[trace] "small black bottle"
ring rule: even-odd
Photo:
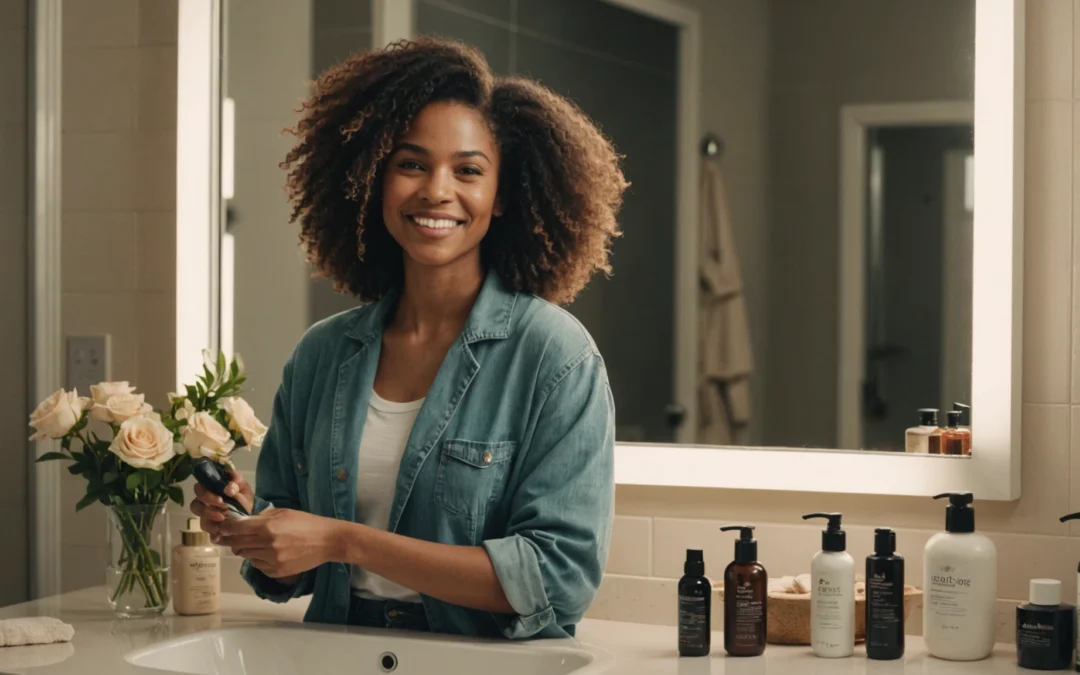
[[[703,551],[688,549],[684,566],[684,576],[680,579],[678,587],[678,643],[680,656],[706,656],[710,653],[711,641],[711,606],[712,586],[704,574]]]
[[[904,626],[904,604],[905,562],[903,557],[895,554],[896,542],[895,532],[888,528],[876,528],[875,533],[875,552],[866,558],[866,599],[865,603],[866,651],[868,659],[889,660],[902,658],[905,649]]]
[[[1039,670],[1063,670],[1071,667],[1075,640],[1075,623],[1076,609],[1071,605],[1061,603],[1061,581],[1047,579],[1031,579],[1030,584],[1030,602],[1017,607],[1016,614],[1017,633],[1016,637],[1017,653],[1017,662],[1020,667]]]

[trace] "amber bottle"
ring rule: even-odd
[[[768,578],[766,570],[757,560],[757,543],[753,538],[753,526],[731,526],[719,528],[723,531],[740,530],[740,537],[735,543],[735,559],[726,568],[724,576],[724,626],[723,630],[725,651],[732,656],[757,656],[763,653],[766,645],[767,625]]]

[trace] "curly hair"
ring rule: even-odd
[[[397,142],[423,108],[434,101],[455,101],[479,110],[490,127],[502,156],[497,188],[505,211],[495,218],[480,245],[483,264],[494,268],[506,285],[562,305],[571,302],[598,270],[610,276],[610,245],[620,233],[616,218],[627,184],[614,145],[575,104],[535,82],[520,77],[496,77],[479,51],[455,41],[421,38],[358,54],[325,71],[314,83],[313,92],[297,111],[302,116],[290,133],[299,139],[280,166],[287,171],[286,189],[292,208],[291,222],[301,223],[300,242],[317,275],[331,279],[336,289],[370,303],[403,284],[403,253],[384,225],[382,214],[382,176]]]

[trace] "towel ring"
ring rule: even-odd
[[[701,151],[704,156],[714,158],[722,156],[725,148],[724,141],[717,135],[710,133],[704,136],[701,142]]]

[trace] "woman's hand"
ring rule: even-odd
[[[203,530],[209,533],[212,541],[218,543],[220,524],[225,521],[228,509],[221,497],[209,491],[200,484],[196,483],[194,489],[196,497],[190,507],[192,512],[200,518],[200,525]],[[254,496],[252,488],[240,474],[234,470],[230,470],[231,481],[225,491],[227,495],[237,500],[250,513],[254,506]]]
[[[283,581],[335,559],[334,548],[339,544],[338,527],[342,521],[291,509],[275,508],[250,518],[239,520],[229,520],[217,524],[220,545],[229,547],[235,555],[249,559],[254,567],[270,577]]]

